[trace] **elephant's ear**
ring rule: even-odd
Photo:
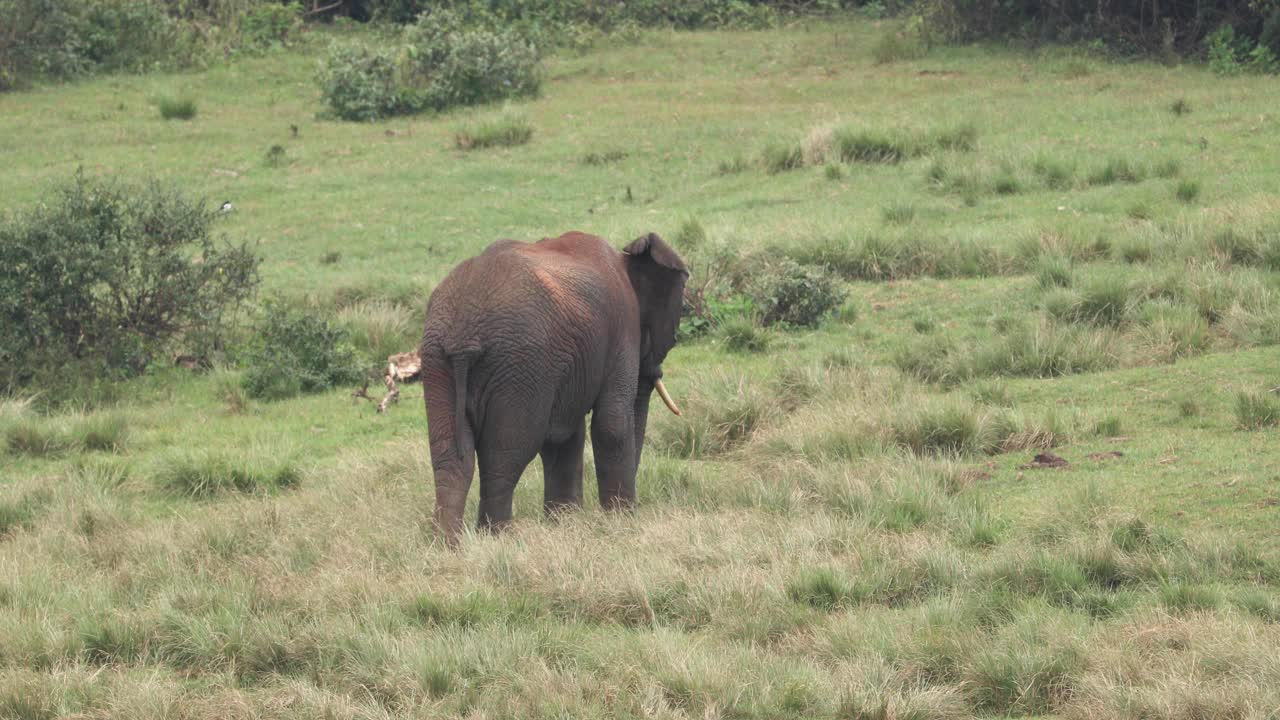
[[[623,253],[638,258],[647,256],[651,260],[661,266],[671,270],[688,273],[687,267],[675,251],[655,233],[651,232],[634,240],[624,248]]]

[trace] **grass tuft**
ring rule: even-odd
[[[1092,171],[1088,176],[1087,180],[1090,185],[1108,185],[1120,183],[1138,183],[1144,179],[1145,174],[1141,167],[1124,158],[1111,158],[1103,165]]]
[[[191,120],[197,115],[197,105],[194,99],[186,97],[162,96],[157,102],[158,111],[161,117],[166,120]]]
[[[1199,198],[1201,191],[1201,185],[1198,180],[1186,179],[1181,179],[1175,187],[1175,197],[1181,202],[1188,204],[1195,202]]]
[[[769,332],[757,326],[749,318],[735,317],[724,322],[719,329],[719,333],[727,350],[740,353],[761,353],[767,351],[770,343],[770,337]]]
[[[1269,392],[1242,391],[1237,394],[1234,409],[1238,427],[1248,430],[1259,430],[1274,427],[1280,424],[1280,398]]]
[[[580,163],[589,166],[603,166],[613,164],[627,158],[630,154],[625,151],[615,149],[602,152],[590,152],[581,157]]]
[[[497,116],[473,121],[458,128],[455,133],[455,145],[458,149],[466,151],[494,147],[512,147],[526,144],[532,139],[534,129],[531,123],[523,116],[512,113],[504,113]]]
[[[229,492],[249,494],[269,493],[294,487],[300,483],[303,474],[292,458],[263,450],[252,453],[223,453],[201,450],[190,450],[172,453],[161,459],[152,475],[159,487],[174,494],[195,499],[207,499]]]
[[[804,158],[802,148],[797,145],[774,144],[766,147],[762,154],[762,162],[768,174],[776,174],[798,169],[804,166]]]
[[[916,210],[915,205],[909,202],[900,201],[887,206],[882,209],[882,217],[886,223],[896,225],[904,225],[909,224],[916,218]]]

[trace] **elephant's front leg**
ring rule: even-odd
[[[635,477],[636,473],[636,463],[633,404],[629,397],[625,402],[609,403],[594,410],[592,420],[591,432],[601,506],[608,510],[628,509],[634,506],[636,501]]]
[[[541,450],[544,474],[544,511],[550,516],[558,510],[576,508],[580,506],[582,501],[583,455],[585,440],[585,416],[579,423],[573,435],[565,441],[544,443]]]

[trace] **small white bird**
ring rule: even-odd
[[[226,200],[220,207],[220,211],[225,213],[233,210],[233,206],[230,200]]]

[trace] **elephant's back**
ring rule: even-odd
[[[612,335],[617,315],[624,313],[628,295],[621,284],[626,282],[616,263],[617,251],[599,238],[579,233],[572,233],[536,243],[497,241],[479,255],[464,261],[442,281],[430,298],[424,344],[433,334],[441,338],[446,353],[456,351],[448,345],[511,351],[567,343],[570,337],[606,341],[605,335]]]

